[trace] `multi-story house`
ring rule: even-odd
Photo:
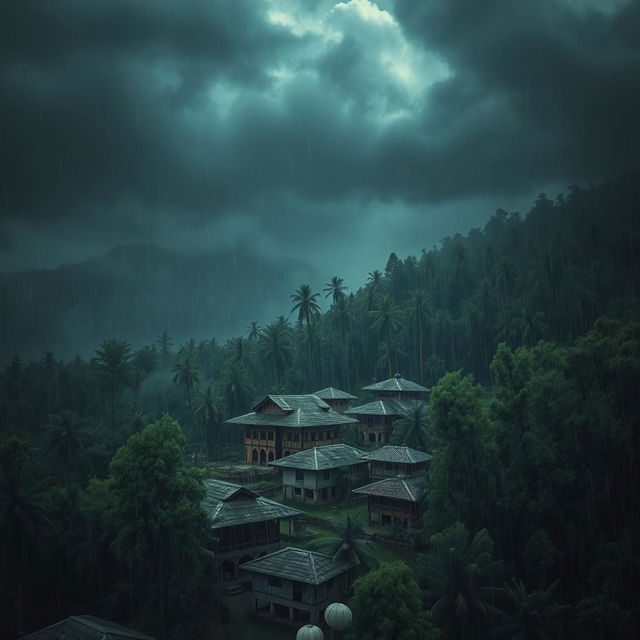
[[[230,419],[228,423],[244,426],[245,442],[245,460],[247,464],[266,464],[299,451],[329,444],[336,444],[340,442],[340,426],[347,424],[355,424],[357,421],[334,410],[323,400],[312,394],[304,395],[268,395],[252,409],[250,413]]]
[[[363,451],[342,443],[307,449],[269,464],[282,470],[283,498],[316,504],[326,503],[342,499],[350,488],[366,481],[368,477],[368,459]]]

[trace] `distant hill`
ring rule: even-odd
[[[135,345],[152,342],[165,329],[176,342],[193,337],[222,339],[244,333],[249,321],[267,322],[287,308],[289,294],[302,282],[314,277],[309,266],[297,261],[267,259],[243,251],[222,251],[207,253],[180,253],[152,245],[116,247],[101,257],[52,269],[7,273],[0,273],[0,336],[0,362],[17,353],[22,357],[33,358],[50,349],[59,357],[90,356],[103,338],[112,337],[125,339]]]

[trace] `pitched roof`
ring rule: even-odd
[[[325,401],[313,394],[304,395],[268,395],[247,414],[227,420],[227,423],[254,426],[309,427],[318,427],[351,424],[357,421],[333,410]],[[258,410],[270,400],[275,403],[282,411],[262,411]]]
[[[291,517],[301,515],[300,511],[263,497],[239,485],[215,479],[206,479],[205,484],[207,493],[201,504],[211,517],[212,521],[211,529],[216,529],[229,526]]]
[[[326,445],[300,451],[294,454],[269,463],[271,465],[275,466],[309,470],[325,470],[360,463],[368,461],[365,452],[344,443],[339,444]]]
[[[103,619],[89,615],[71,616],[55,624],[39,630],[24,637],[23,640],[154,640],[152,637]]]
[[[431,454],[416,450],[406,446],[400,446],[386,445],[368,454],[370,460],[387,462],[404,463],[417,463],[426,461],[431,458]]]
[[[393,498],[413,502],[418,502],[422,497],[426,490],[426,480],[422,478],[413,478],[397,476],[378,481],[353,490],[353,493],[358,493]]]
[[[429,392],[430,389],[404,378],[397,372],[393,377],[383,381],[367,386],[363,387],[364,390],[381,391],[398,391],[421,392]]]
[[[395,399],[384,399],[375,401],[348,409],[344,413],[350,415],[378,415],[401,416],[406,414],[410,411],[414,401],[401,400]]]
[[[321,584],[335,576],[347,571],[353,566],[349,563],[337,561],[332,558],[316,552],[290,547],[283,549],[240,565],[242,569],[253,572],[265,574],[315,585]]]
[[[354,399],[357,397],[333,387],[329,387],[315,392],[312,394],[324,400],[329,399],[340,399],[349,400]]]

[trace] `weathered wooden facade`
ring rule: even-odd
[[[304,395],[268,395],[247,414],[228,420],[228,423],[243,426],[245,431],[245,460],[247,464],[259,464],[264,465],[302,450],[329,444],[336,444],[340,442],[340,427],[344,424],[355,424],[356,420],[334,411],[326,402],[311,393]]]
[[[345,476],[350,475],[349,480],[358,484],[368,479],[368,460],[363,451],[345,444],[334,444],[305,450],[269,464],[280,469],[282,474],[283,498],[316,504],[330,503],[343,498],[348,487]]]
[[[416,477],[412,478],[397,476],[396,477],[386,478],[354,490],[353,493],[366,495],[368,500],[369,525],[385,526],[400,525],[407,528],[412,528],[421,526],[422,506],[422,499],[426,490],[426,480],[422,477]]]
[[[316,552],[289,547],[240,566],[241,570],[251,577],[252,585],[253,610],[255,614],[294,624],[318,623],[326,606],[334,602],[343,600],[348,597],[351,578],[352,564],[338,561]]]
[[[210,516],[212,533],[215,539],[211,543],[210,550],[214,552],[214,567],[219,582],[230,583],[238,581],[238,565],[279,549],[280,545],[280,520],[293,518],[303,514],[296,510],[258,495],[242,486],[215,479],[209,479],[205,481],[207,493],[202,505]]]
[[[372,446],[384,444],[389,442],[393,429],[393,423],[401,417],[409,412],[413,403],[426,401],[429,389],[409,380],[404,379],[399,373],[387,380],[364,387],[363,390],[370,391],[374,397],[374,401],[345,410],[345,415],[353,416],[358,422],[357,427],[362,441]]]
[[[400,474],[408,476],[413,476],[425,473],[431,456],[430,454],[404,446],[386,445],[368,454],[370,476],[379,478],[396,476]]]

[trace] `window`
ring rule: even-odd
[[[322,472],[322,479],[325,480],[329,480],[330,478],[330,471],[328,470],[326,470]]]
[[[304,471],[302,470],[296,470],[295,475],[295,479],[298,480],[304,480]]]
[[[310,498],[312,499],[314,498],[314,494],[313,490],[309,489],[305,489],[304,491],[304,495],[306,498]]]
[[[271,576],[271,574],[268,578],[268,582],[269,586],[281,588],[282,586],[282,578],[275,576]]]
[[[294,495],[299,496],[301,495],[301,488],[299,487],[295,487],[294,490]]]
[[[299,434],[295,433],[297,434],[294,434],[293,439],[294,442],[299,442],[300,438]]]
[[[273,431],[269,431],[268,434],[268,440],[273,440],[274,438],[274,433]]]
[[[261,440],[265,440],[266,439],[265,436],[265,431],[260,431],[260,438]]]

